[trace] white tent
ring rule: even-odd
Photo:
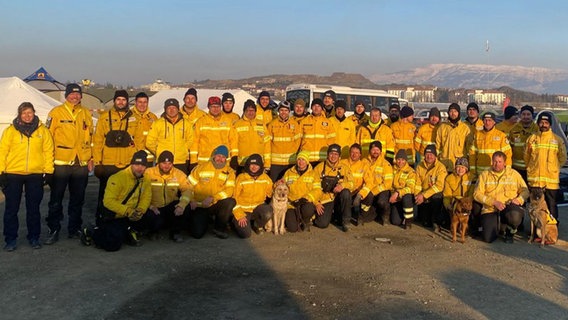
[[[221,98],[223,93],[230,92],[235,97],[235,103],[233,111],[241,117],[244,103],[248,98],[256,102],[256,98],[245,91],[240,89],[225,90],[215,89],[197,89],[198,99],[197,104],[200,109],[207,111],[207,102],[209,97],[213,96],[217,96]],[[174,98],[178,100],[180,104],[180,108],[184,104],[183,100],[186,89],[180,88],[182,89],[168,89],[159,91],[149,98],[149,107],[152,112],[159,116],[164,112],[164,102],[170,98]]]
[[[0,78],[0,132],[10,125],[15,117],[17,116],[17,107],[23,102],[31,102],[34,106],[37,115],[44,124],[48,114],[53,107],[61,104],[60,102],[48,96],[16,77],[10,77],[8,78]]]

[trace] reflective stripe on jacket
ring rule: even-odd
[[[525,161],[527,165],[527,176],[528,184],[532,187],[544,187],[555,190],[559,189],[560,177],[560,170],[565,163],[567,158],[566,151],[566,146],[561,138],[550,130],[546,132],[539,132],[530,136],[526,142]]]
[[[499,174],[491,170],[484,171],[479,175],[476,187],[474,191],[474,199],[483,205],[482,214],[499,211],[492,205],[496,200],[506,204],[515,199],[517,199],[522,206],[525,200],[529,197],[529,192],[526,184],[518,172],[511,168],[507,167]]]
[[[157,166],[149,168],[145,171],[144,175],[150,179],[152,192],[151,205],[156,207],[161,208],[166,206],[174,201],[179,200],[178,206],[185,208],[189,202],[190,192],[190,185],[184,172],[174,167],[173,166],[168,174],[162,173],[158,165]]]
[[[92,158],[92,148],[93,124],[92,115],[90,111],[80,105],[72,106],[67,100],[65,103],[54,108],[49,112],[46,126],[50,131],[53,138],[54,146],[54,160],[56,165],[73,165],[77,158],[80,162],[80,166],[86,166],[88,161]]]
[[[50,131],[40,122],[35,131],[28,137],[20,132],[12,124],[4,130],[0,142],[0,173],[4,173],[19,174],[23,175],[32,174],[53,173],[54,169],[54,150],[52,137]]]

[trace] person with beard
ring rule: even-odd
[[[336,130],[336,136],[335,143],[339,144],[342,148],[341,157],[343,159],[348,159],[350,155],[350,146],[355,143],[356,139],[356,129],[355,125],[353,121],[349,121],[345,116],[346,104],[344,100],[338,100],[335,105],[335,117],[330,117]]]
[[[335,116],[335,109],[336,93],[332,90],[327,90],[323,95],[323,103],[322,105],[325,117],[330,118],[334,116]]]
[[[234,106],[235,102],[234,95],[229,92],[225,92],[224,94],[223,92],[221,103],[222,101],[222,107],[224,115],[231,119],[232,123],[234,123],[241,118],[239,115],[234,112],[233,111]]]
[[[369,156],[364,160],[368,163],[369,169],[365,172],[363,186],[359,192],[361,199],[361,218],[362,222],[369,222],[375,219],[382,225],[384,225],[386,216],[390,214],[390,206],[389,199],[393,181],[393,169],[391,165],[382,155],[382,145],[380,141],[373,141],[369,146]]]
[[[367,157],[370,144],[374,141],[380,141],[385,151],[381,156],[391,163],[394,161],[394,151],[395,145],[392,131],[381,118],[381,110],[377,107],[373,107],[370,112],[369,121],[363,123],[360,128],[357,134],[356,142],[361,145],[363,152],[363,157]]]
[[[306,111],[306,105],[305,101],[301,98],[299,98],[294,101],[293,119],[300,123],[310,114]]]
[[[129,98],[128,93],[124,90],[116,90],[114,96],[114,105],[110,111],[101,114],[97,123],[93,139],[93,159],[95,166],[94,174],[99,180],[98,208],[96,212],[101,213],[102,202],[109,177],[129,165],[130,160],[136,151],[136,147],[132,138],[134,136],[136,127],[129,125],[129,119],[132,114],[128,105]]]
[[[217,145],[224,145],[228,147],[230,151],[231,166],[235,171],[238,166],[238,146],[237,135],[230,118],[223,114],[220,97],[213,96],[208,99],[208,105],[209,112],[204,116],[197,120],[194,127],[194,133],[193,142],[190,151],[190,161],[193,167],[197,164],[209,162],[212,152]]]
[[[18,215],[23,191],[25,190],[26,206],[27,240],[33,249],[41,249],[41,243],[39,239],[41,230],[40,204],[43,198],[43,185],[51,182],[54,169],[54,147],[53,140],[48,128],[43,125],[35,114],[35,107],[30,102],[22,102],[18,108],[18,114],[10,126],[3,131],[0,141],[0,186],[5,196],[4,227],[3,231],[6,244],[4,250],[13,251],[17,248],[18,228]]]
[[[519,118],[517,114],[518,111],[516,107],[509,105],[511,106],[507,106],[504,110],[504,120],[499,123],[495,126],[496,128],[497,129],[503,132],[508,135],[517,122],[518,122]]]
[[[528,183],[527,178],[527,173],[526,164],[524,159],[526,142],[529,137],[539,131],[539,126],[533,121],[534,107],[526,105],[521,108],[520,117],[520,121],[513,126],[510,131],[508,136],[512,147],[512,167],[520,173],[524,180]]]
[[[483,130],[479,131],[475,134],[474,139],[469,152],[469,159],[470,169],[474,174],[478,175],[483,171],[488,170],[491,166],[491,157],[494,152],[501,151],[507,155],[506,164],[509,167],[513,164],[511,159],[512,153],[511,147],[506,134],[499,130],[495,129],[495,114],[492,112],[486,112],[483,116]]]
[[[446,122],[441,123],[435,133],[435,144],[439,152],[438,156],[438,160],[445,165],[446,168],[449,173],[453,172],[456,159],[462,157],[467,156],[466,144],[470,131],[469,127],[460,119],[460,106],[456,103],[451,103],[448,108],[448,118]]]
[[[317,178],[313,169],[309,163],[309,154],[306,152],[299,152],[296,158],[296,164],[284,173],[283,180],[287,185],[289,189],[288,199],[289,201],[285,219],[285,225],[288,232],[297,232],[301,230],[310,230],[309,224],[315,213],[315,204],[316,200],[314,190],[320,187],[316,182]]]
[[[390,128],[391,125],[399,120],[400,113],[401,109],[399,104],[398,103],[394,103],[392,104],[391,104],[388,111],[389,111],[388,118],[386,122],[387,126],[389,126]]]
[[[295,156],[300,146],[301,140],[301,127],[296,120],[290,117],[290,113],[289,104],[280,104],[278,108],[278,117],[272,120],[267,126],[267,130],[270,140],[270,149],[271,153],[270,158],[271,164],[269,172],[273,182],[281,178],[285,171],[293,165],[295,161]]]
[[[405,149],[400,149],[395,156],[395,162],[393,184],[390,194],[389,202],[391,205],[390,219],[392,224],[403,227],[403,229],[410,229],[414,218],[415,195],[421,192],[421,185],[413,168],[409,166],[407,160],[408,158]]]
[[[241,173],[247,158],[251,155],[256,153],[262,155],[266,168],[270,168],[270,158],[271,154],[270,147],[271,146],[270,137],[265,126],[261,122],[256,119],[256,107],[254,101],[249,99],[244,103],[243,112],[243,117],[235,122],[233,125],[236,132],[238,143],[238,165],[237,174]],[[285,101],[280,103],[289,109],[289,102]]]
[[[411,107],[405,106],[401,109],[400,115],[400,119],[391,125],[390,127],[393,133],[395,144],[394,153],[399,152],[397,151],[403,149],[407,152],[408,157],[407,161],[410,166],[414,167],[416,157],[414,147],[414,141],[416,134],[416,127],[413,122],[414,112]]]
[[[205,112],[200,109],[197,104],[198,99],[197,96],[197,92],[195,88],[191,88],[186,91],[183,100],[184,104],[181,108],[180,112],[184,119],[188,120],[193,127],[197,120],[206,114]]]
[[[350,116],[347,118],[350,120],[354,123],[356,129],[356,133],[358,133],[361,126],[365,123],[369,121],[369,115],[366,114],[365,109],[365,105],[363,101],[358,99],[355,103],[354,109],[354,113]]]
[[[548,112],[541,112],[536,120],[540,131],[532,135],[527,139],[524,160],[526,164],[528,184],[530,188],[545,188],[545,199],[549,210],[553,217],[558,220],[558,208],[557,203],[559,195],[560,174],[560,170],[566,162],[567,158],[566,147],[562,138],[552,132],[551,128],[553,116]]]
[[[447,173],[445,166],[441,162],[437,160],[436,150],[435,145],[431,144],[425,148],[423,160],[417,165],[416,172],[417,177],[421,184],[421,191],[415,197],[415,202],[417,206],[418,216],[424,226],[429,228],[433,227],[435,231],[440,231],[440,226],[449,227],[449,217],[446,212],[442,212],[443,202],[443,192],[444,184]]]
[[[188,214],[187,206],[190,200],[190,185],[186,174],[173,166],[174,156],[172,152],[165,150],[159,154],[157,166],[146,169],[145,173],[151,182],[152,196],[149,208],[145,215],[146,224],[142,226],[142,230],[147,230],[150,238],[156,238],[161,227],[165,224],[170,228],[170,237],[173,241],[179,243],[184,241],[180,234]]]
[[[482,131],[484,125],[483,120],[479,118],[480,112],[479,106],[474,102],[470,102],[466,108],[467,116],[464,122],[468,127],[470,132],[467,140],[466,150],[470,149],[476,134],[478,131]],[[471,166],[471,161],[470,164]]]
[[[363,199],[359,193],[363,186],[364,182],[365,174],[369,169],[369,162],[361,159],[362,151],[361,146],[354,142],[349,149],[349,157],[346,159],[340,159],[340,165],[349,167],[353,178],[353,182],[351,190],[352,206],[352,211],[354,224],[358,224],[361,213],[362,205],[361,200]]]
[[[336,131],[333,123],[330,119],[326,117],[323,111],[323,103],[321,99],[316,98],[311,102],[312,113],[301,123],[302,131],[302,139],[300,149],[300,151],[307,151],[310,156],[310,163],[313,167],[318,163],[325,160],[327,147],[336,141]]]
[[[134,144],[137,150],[143,150],[147,152],[148,156],[148,163],[150,167],[153,164],[155,157],[150,151],[146,150],[146,140],[150,129],[152,125],[158,118],[156,115],[149,110],[148,105],[149,98],[147,94],[142,91],[135,96],[135,106],[131,108],[132,115],[130,121],[130,125],[134,127],[134,134],[133,138]]]
[[[340,161],[340,157],[341,147],[337,144],[331,144],[327,149],[327,156],[325,160],[317,165],[314,169],[317,179],[316,181],[321,187],[316,190],[314,198],[317,199],[316,206],[316,217],[314,221],[314,225],[319,228],[327,228],[333,219],[344,233],[350,229],[348,226],[351,220],[352,215],[351,210],[352,205],[351,192],[353,188],[353,178],[350,167]]]
[[[529,196],[529,192],[526,184],[518,172],[511,168],[506,166],[507,155],[501,151],[496,151],[492,156],[490,169],[480,173],[474,192],[474,200],[484,205],[481,212],[482,240],[489,243],[493,242],[497,238],[499,230],[505,229],[505,242],[512,243],[514,235],[517,231],[517,227],[521,224],[525,211],[523,205]]]
[[[428,122],[420,126],[416,134],[414,141],[414,148],[416,152],[420,155],[424,154],[425,149],[428,145],[435,144],[435,138],[436,132],[439,126],[441,117],[439,109],[436,106],[430,109]]]
[[[251,230],[258,234],[262,232],[261,230],[272,216],[272,208],[267,202],[268,198],[272,197],[272,190],[273,184],[271,179],[264,171],[263,160],[259,154],[253,154],[246,160],[244,171],[236,179],[234,197],[236,204],[233,209],[233,224],[239,237],[248,239],[251,235]]]
[[[156,156],[167,150],[173,153],[173,166],[183,172],[187,175],[191,171],[188,165],[190,148],[193,138],[193,131],[191,121],[184,117],[180,111],[178,99],[170,98],[164,102],[164,112],[158,120],[154,122],[151,128],[146,141],[146,148]]]
[[[257,108],[256,118],[265,125],[266,125],[272,121],[272,110],[270,106],[271,100],[269,92],[265,91],[261,91],[259,95],[256,106]]]
[[[214,216],[214,227],[213,232],[215,236],[221,239],[228,239],[227,226],[230,220],[232,211],[236,203],[234,198],[232,198],[235,186],[235,171],[229,165],[227,161],[229,153],[228,149],[224,144],[216,147],[209,162],[198,165],[191,173],[188,177],[189,182],[192,188],[189,202],[190,206],[189,223],[190,234],[195,238],[199,239],[207,232],[209,221]]]
[[[69,199],[67,211],[68,217],[68,237],[76,237],[82,226],[82,213],[89,176],[89,172],[93,170],[94,165],[92,157],[93,118],[90,110],[81,105],[82,93],[81,87],[73,82],[66,87],[64,103],[52,109],[49,113],[46,125],[52,135],[55,147],[54,158],[54,171],[53,180],[50,186],[51,191],[48,207],[48,214],[46,219],[50,234],[43,244],[53,244],[58,241],[63,217],[63,201],[66,189],[69,189]]]

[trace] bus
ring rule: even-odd
[[[297,98],[301,98],[306,102],[306,106],[310,106],[311,101],[316,98],[322,99],[325,91],[332,90],[336,93],[336,100],[344,100],[347,106],[346,111],[349,114],[353,113],[356,100],[362,100],[365,105],[365,111],[369,112],[372,107],[379,107],[383,112],[383,114],[388,113],[388,108],[393,104],[399,104],[399,99],[397,95],[390,94],[383,90],[367,89],[353,88],[345,86],[326,85],[316,84],[302,84],[293,84],[286,87],[286,99],[293,104]]]

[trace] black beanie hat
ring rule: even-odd
[[[247,100],[246,100],[243,107],[243,111],[245,111],[249,108],[252,108],[256,110],[256,105],[254,101],[250,99],[249,99]]]
[[[325,97],[329,97],[333,99],[335,102],[336,98],[336,93],[332,90],[329,90],[325,91],[323,96]]]
[[[458,113],[461,113],[461,106],[460,108],[459,104],[455,103],[451,103],[449,107],[448,108],[448,112],[452,109],[454,109],[458,111]]]
[[[431,108],[429,113],[429,117],[436,116],[439,118],[441,118],[441,114],[439,109],[436,107],[432,107],[434,108]]]
[[[147,166],[147,155],[146,151],[142,150],[140,150],[134,153],[132,158],[130,164],[138,164],[142,165]]]
[[[170,106],[174,106],[178,108],[179,110],[179,103],[177,99],[173,98],[168,98],[164,103],[164,109],[165,109]]]
[[[479,114],[480,111],[479,106],[476,104],[478,103],[472,102],[468,104],[466,108],[467,111],[468,109],[472,108],[476,109]]]
[[[429,152],[435,154],[433,155],[437,155],[436,150],[436,148],[434,144],[430,144],[428,145],[427,145],[424,151],[424,155]]]
[[[166,150],[162,152],[161,152],[158,158],[158,163],[167,162],[173,162],[174,160],[174,156],[171,151]]]
[[[389,110],[393,109],[397,109],[399,111],[401,110],[400,105],[398,103],[394,103],[390,105]]]
[[[380,151],[381,150],[382,152],[382,143],[380,141],[376,140],[374,141],[372,141],[369,146],[369,151],[374,147],[378,147]]]
[[[254,177],[260,176],[262,174],[264,170],[264,166],[262,156],[259,156],[261,155],[255,153],[255,154],[250,155],[247,159],[245,163],[244,170],[245,172]],[[260,166],[260,169],[255,173],[251,172],[250,170],[250,166],[251,164],[255,164]]]
[[[552,124],[552,114],[549,112],[542,112],[538,115],[537,119],[537,123],[541,121],[541,120],[545,120]]]
[[[270,98],[270,93],[267,91],[261,91],[258,97],[259,100],[260,98],[265,96],[269,98]]]
[[[129,96],[126,90],[117,90],[115,92],[113,100],[115,100],[119,97],[124,97],[127,101],[129,98]]]
[[[482,118],[485,119],[491,119],[495,121],[496,120],[496,116],[495,113],[491,112],[488,112],[484,113]]]
[[[344,108],[342,109],[346,110],[346,104],[345,100],[339,100],[335,102],[335,106],[336,110],[338,108]]]
[[[222,103],[224,103],[226,101],[232,101],[233,103],[235,102],[233,94],[232,94],[228,92],[227,92],[222,95]]]
[[[521,113],[526,110],[530,111],[532,115],[533,113],[534,115],[534,109],[533,107],[529,105],[526,105],[522,107],[520,111]]]
[[[509,119],[517,114],[517,108],[513,106],[507,106],[504,111],[504,119]]]
[[[340,154],[341,154],[341,146],[338,144],[332,144],[328,146],[327,153],[328,154],[332,152],[336,152]]]
[[[314,100],[312,101],[310,106],[312,107],[316,104],[317,104],[322,107],[324,106],[323,101],[321,99],[317,98],[314,98],[316,99],[312,99]]]
[[[81,87],[77,84],[73,83],[66,85],[65,96],[66,99],[68,95],[74,92],[77,92],[82,95],[82,91]]]
[[[197,92],[195,88],[191,88],[187,90],[184,95],[184,99],[187,95],[192,95],[196,97],[196,101],[197,99]]]
[[[395,159],[397,159],[401,158],[407,160],[408,160],[407,155],[405,149],[402,149],[398,150],[395,156]]]
[[[405,118],[410,116],[414,114],[413,109],[407,106],[405,106],[401,109],[400,113],[400,117],[402,118]]]

